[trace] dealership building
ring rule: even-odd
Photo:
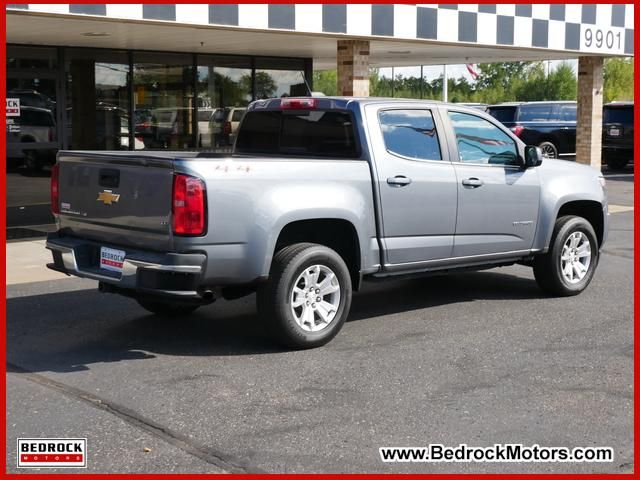
[[[58,149],[95,150],[229,150],[245,107],[254,99],[310,94],[313,70],[337,69],[337,88],[340,95],[369,96],[369,68],[490,62],[578,59],[578,123],[576,152],[578,161],[600,168],[603,74],[603,59],[612,56],[634,56],[634,8],[632,4],[432,4],[47,4],[7,4],[6,9],[7,49],[7,220],[11,238],[30,237],[49,228],[47,163]]]

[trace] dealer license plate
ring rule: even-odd
[[[100,252],[100,268],[121,273],[123,268],[123,263],[126,253],[125,251],[115,249],[102,246]]]

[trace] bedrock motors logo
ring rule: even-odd
[[[34,439],[22,438],[17,440],[17,454],[18,458],[17,466],[20,468],[67,468],[71,467],[82,468],[86,468],[86,451],[87,439],[73,439],[69,438],[63,439]]]

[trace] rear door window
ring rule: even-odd
[[[488,107],[487,112],[495,118],[502,123],[514,122],[516,115],[517,107],[513,106],[509,107]]]
[[[417,160],[442,160],[438,138],[432,114],[430,110],[408,109],[406,110],[385,110],[380,112],[379,119],[386,148],[390,153]]]
[[[237,122],[241,121],[244,115],[245,111],[246,110],[234,110],[233,114],[232,115],[232,122]]]
[[[280,111],[251,111],[246,114],[242,124],[236,144],[236,152],[241,153],[343,158],[359,158],[359,150],[351,114],[345,111],[327,110],[313,110],[309,111],[288,111],[284,113]]]
[[[577,122],[577,105],[561,105],[561,113],[560,120],[566,122]]]
[[[201,122],[206,122],[210,120],[212,114],[211,110],[199,110],[198,113],[198,121]]]
[[[550,121],[552,116],[553,105],[550,105],[521,105],[518,117],[518,121],[523,122],[539,122]]]
[[[212,121],[217,122],[222,122],[224,119],[224,111],[220,109],[219,109],[215,111],[212,117]]]

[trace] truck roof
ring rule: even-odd
[[[477,108],[457,103],[448,103],[436,100],[426,99],[397,98],[377,97],[355,97],[333,96],[324,96],[320,97],[288,97],[259,100],[254,101],[249,105],[248,110],[276,110],[281,109],[282,102],[313,102],[314,108],[325,109],[348,109],[351,104],[358,104],[362,105],[383,103],[388,104],[397,104],[418,103],[425,106],[438,106],[449,105],[458,108],[466,109],[477,112]],[[293,107],[288,108],[293,109]]]

